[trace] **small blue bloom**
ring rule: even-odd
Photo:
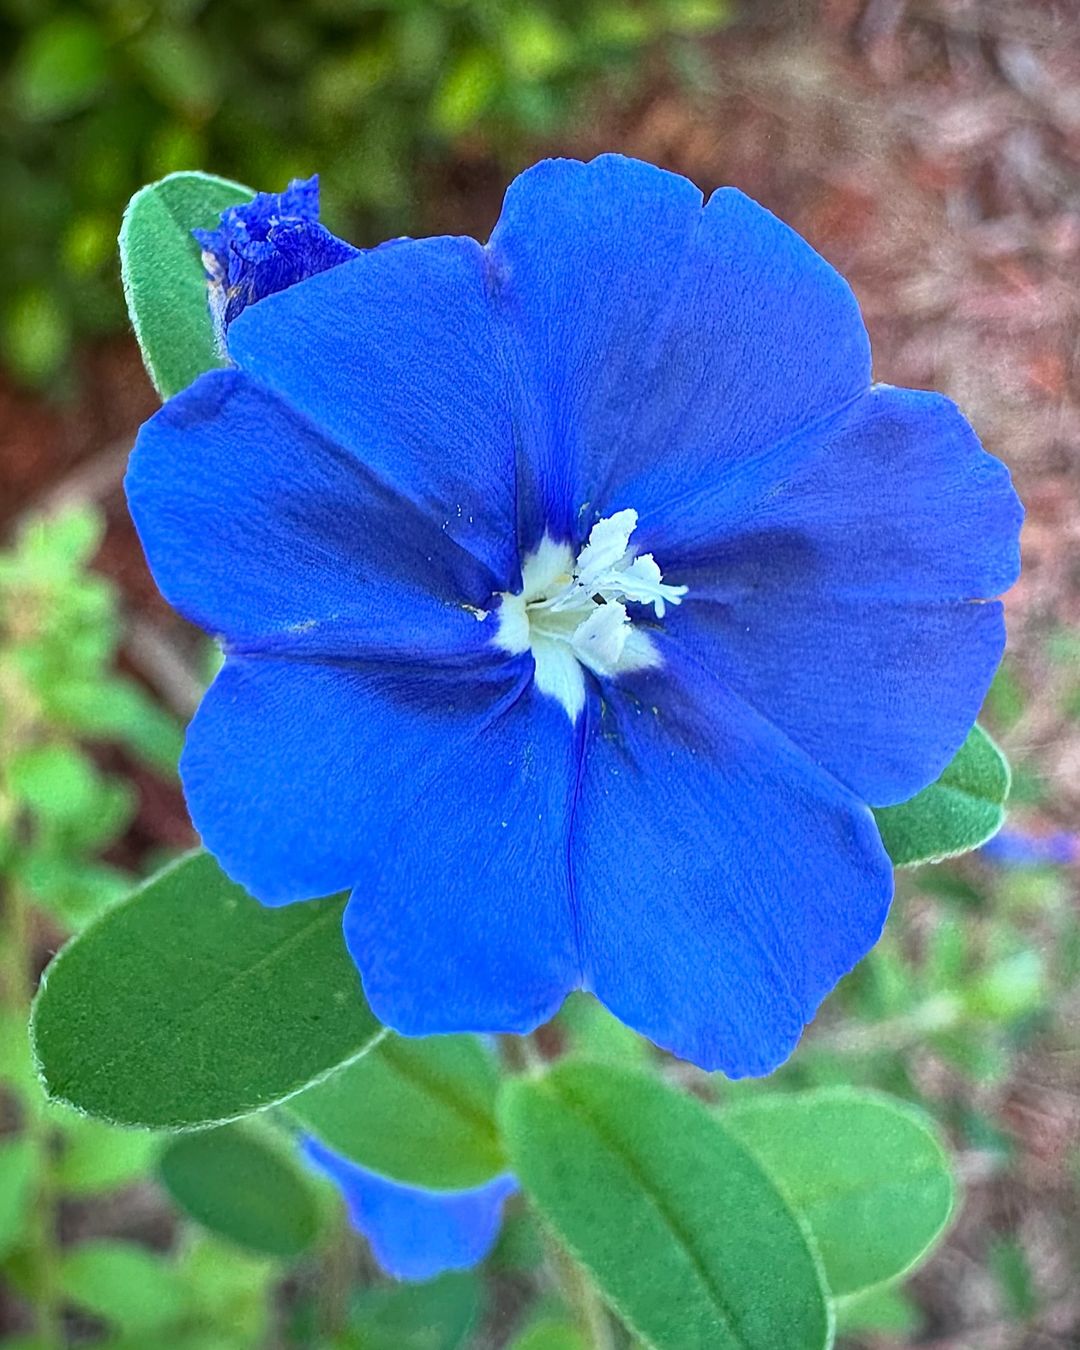
[[[216,229],[192,231],[203,250],[203,260],[209,280],[209,304],[219,344],[224,351],[227,329],[246,307],[294,284],[358,256],[361,251],[330,233],[319,222],[319,191],[317,175],[305,180],[293,180],[282,194],[258,193],[251,202],[227,208]]]
[[[499,1232],[505,1200],[519,1189],[516,1180],[507,1174],[473,1189],[438,1192],[395,1182],[356,1165],[309,1136],[301,1145],[303,1155],[314,1168],[329,1178],[342,1194],[352,1226],[367,1239],[376,1261],[386,1273],[399,1280],[424,1281],[450,1270],[467,1269],[481,1262],[493,1248]]]
[[[375,1014],[399,1032],[527,1031],[553,1015],[570,989],[590,989],[623,1021],[680,1056],[733,1075],[767,1073],[788,1055],[822,999],[878,939],[892,894],[892,872],[869,807],[903,802],[939,776],[971,728],[1004,646],[1001,594],[1017,576],[1021,509],[1006,472],[945,397],[871,383],[869,343],[852,291],[792,230],[734,189],[703,198],[688,180],[616,155],[591,162],[544,161],[513,183],[489,244],[449,237],[400,242],[303,281],[242,313],[228,336],[235,369],[204,375],[142,428],[127,480],[131,509],[161,591],[191,620],[222,637],[228,658],[190,727],[181,771],[194,823],[226,871],[269,905],[352,888],[345,934]]]
[[[980,856],[993,863],[1007,867],[1065,866],[1080,862],[1080,835],[1063,830],[1040,836],[1021,830],[1003,829],[979,849]]]

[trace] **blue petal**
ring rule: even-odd
[[[293,179],[282,193],[256,193],[251,201],[231,206],[221,213],[219,226],[212,230],[193,230],[193,234],[205,252],[210,253],[223,268],[227,268],[235,252],[242,251],[250,245],[265,242],[280,226],[317,222],[319,214],[319,190],[318,175],[305,180]]]
[[[639,526],[634,538],[640,549],[662,548],[665,568],[704,582],[713,596],[764,589],[770,584],[772,556],[779,550],[782,577],[799,576],[799,586],[817,595],[828,592],[871,603],[880,600],[943,602],[993,598],[1012,586],[1020,569],[1018,536],[1024,513],[1004,464],[984,451],[971,427],[952,401],[938,394],[877,384],[836,416],[754,458],[728,465],[712,479],[688,484],[679,498],[639,508]]]
[[[448,905],[439,874],[466,867],[476,840],[462,841],[457,799],[478,789],[477,763],[504,752],[501,727],[508,716],[520,721],[516,703],[528,674],[527,662],[502,659],[494,652],[460,662],[308,663],[259,657],[230,657],[206,695],[190,727],[180,768],[192,821],[226,872],[264,903],[274,905],[337,892],[372,874],[399,872],[394,899],[402,914],[402,934],[389,922],[378,935],[392,960],[411,924],[440,925]],[[536,741],[537,762],[553,768],[536,724],[531,722],[525,741]],[[539,784],[535,796],[559,791],[555,784]],[[426,840],[433,853],[425,855],[415,841]],[[478,954],[479,969],[496,958]],[[542,896],[536,912],[548,917]]]
[[[700,660],[819,763],[869,803],[878,807],[905,801],[936,779],[955,755],[975,721],[1005,646],[1003,607],[997,603],[940,605],[882,601],[871,608],[856,600],[778,592],[719,605],[691,604],[668,627]]]
[[[141,428],[126,480],[130,508],[154,576],[163,594],[181,613],[210,632],[223,635],[233,651],[286,653],[296,658],[372,656],[419,660],[432,653],[460,652],[462,657],[490,643],[496,619],[480,622],[464,605],[488,605],[497,580],[409,499],[390,491],[359,459],[247,376],[233,370],[206,374],[167,404]]]
[[[346,447],[397,495],[408,498],[455,542],[484,562],[503,590],[518,589],[520,580],[515,532],[515,438],[503,354],[489,302],[486,258],[478,244],[466,238],[395,242],[247,309],[229,333],[231,358],[339,445]]]
[[[405,1035],[422,1035],[464,1029],[526,1033],[553,1015],[581,975],[570,891],[567,846],[582,727],[573,728],[561,706],[531,688],[456,760],[446,759],[444,771],[425,774],[426,792],[414,811],[355,875],[361,878],[345,912],[345,936],[376,1017]]]
[[[201,246],[210,286],[210,307],[222,348],[229,327],[246,307],[296,283],[358,256],[361,251],[340,239],[318,224],[319,204],[318,177],[293,181],[282,194],[258,193],[251,202],[229,207],[221,216],[219,226],[213,230],[192,231]]]
[[[459,1191],[435,1192],[394,1182],[351,1162],[309,1137],[302,1142],[302,1152],[309,1163],[333,1182],[341,1192],[353,1227],[367,1239],[376,1260],[386,1274],[404,1281],[425,1281],[446,1271],[471,1268],[483,1260],[493,1248],[499,1232],[505,1200],[519,1189],[513,1176],[503,1175],[480,1187]]]
[[[982,858],[998,866],[1009,867],[1067,866],[1080,862],[1080,834],[1064,831],[1057,831],[1047,835],[1037,835],[1018,829],[1003,829],[977,850]]]
[[[1018,573],[1021,508],[1003,464],[985,453],[955,406],[937,395],[879,387],[816,435],[792,442],[643,522],[642,547],[655,549],[669,579],[690,587],[684,604],[666,619],[666,628],[695,651],[699,659],[816,760],[874,806],[904,801],[936,778],[956,753],[977,716],[1004,647],[1004,620],[1000,604],[975,603],[1009,588]]]
[[[685,179],[637,161],[607,155],[587,165],[568,161],[544,161],[514,181],[489,246],[496,278],[496,297],[521,348],[520,367],[531,375],[531,399],[523,414],[523,547],[533,543],[545,524],[557,536],[580,538],[595,517],[671,499],[835,411],[869,386],[869,344],[854,297],[844,280],[793,231],[736,190],[721,190],[702,208],[700,193]]]
[[[572,836],[575,894],[581,925],[586,983],[616,1016],[660,1045],[706,1069],[721,1069],[730,1076],[769,1073],[789,1054],[823,998],[879,938],[892,892],[892,870],[869,809],[672,643],[659,637],[665,667],[623,677],[618,690],[602,705],[589,745]]]

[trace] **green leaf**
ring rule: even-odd
[[[51,1108],[63,1134],[63,1147],[54,1165],[53,1181],[57,1189],[65,1195],[83,1195],[94,1194],[124,1186],[141,1178],[149,1171],[161,1146],[161,1138],[143,1130],[126,1130],[56,1108]]]
[[[279,1277],[279,1265],[270,1258],[240,1251],[232,1243],[224,1243],[206,1233],[199,1233],[184,1244],[176,1259],[175,1266],[188,1291],[191,1324],[203,1328],[208,1344],[219,1350],[225,1350],[225,1346],[248,1347],[264,1346],[270,1342],[270,1318],[278,1315],[270,1292]],[[228,1328],[228,1338],[223,1344],[220,1333]]]
[[[289,1101],[290,1113],[329,1147],[364,1166],[402,1182],[439,1189],[462,1189],[478,1186],[507,1169],[494,1117],[499,1072],[493,1056],[475,1036],[460,1035],[412,1039],[389,1034],[367,1055]]]
[[[566,1061],[541,1078],[511,1080],[503,1089],[499,1115],[514,1171],[532,1200],[617,1312],[650,1345],[665,1350],[699,1346],[717,1350],[821,1350],[831,1343],[830,1317],[817,1263],[795,1214],[758,1163],[701,1103],[633,1071]]]
[[[1038,951],[1023,949],[997,962],[979,976],[962,994],[964,1008],[968,1015],[985,1022],[1009,1022],[1038,1011],[1046,1002],[1051,992],[1043,959]]]
[[[32,1141],[24,1136],[0,1140],[0,1258],[4,1257],[23,1237],[28,1219],[37,1163],[37,1152]]]
[[[879,1286],[862,1293],[837,1300],[835,1307],[838,1331],[851,1335],[871,1333],[883,1334],[907,1344],[912,1344],[922,1325],[922,1317],[919,1308],[901,1289]]]
[[[924,1257],[942,1233],[952,1213],[955,1194],[949,1159],[924,1115],[908,1105],[876,1093],[845,1088],[756,1097],[727,1109],[721,1118],[759,1160],[809,1226],[823,1261],[829,1290],[836,1296],[851,1294],[901,1276]]]
[[[0,350],[5,368],[30,384],[43,384],[57,374],[69,353],[72,341],[71,319],[62,299],[52,287],[32,286],[16,290],[0,313]]]
[[[181,1281],[165,1259],[133,1244],[108,1240],[81,1243],[66,1254],[60,1265],[59,1286],[65,1297],[79,1307],[132,1334],[157,1331],[177,1321],[185,1311],[185,1292]]]
[[[570,1322],[551,1318],[546,1318],[533,1323],[511,1343],[510,1350],[590,1350],[580,1330]]]
[[[1000,1236],[991,1240],[987,1252],[987,1265],[997,1284],[1000,1298],[1012,1319],[1021,1323],[1028,1323],[1037,1313],[1040,1299],[1038,1289],[1026,1251],[1019,1240],[1010,1236]]]
[[[106,679],[85,678],[78,672],[63,672],[63,678],[53,680],[47,692],[49,714],[58,724],[90,739],[115,740],[126,746],[146,764],[171,776],[175,773],[184,738],[179,721],[161,707],[135,682],[115,674]]]
[[[885,847],[896,866],[909,866],[959,855],[982,845],[1000,829],[1005,819],[1004,805],[1010,789],[1009,767],[1004,755],[982,728],[975,725],[963,745],[937,781],[903,804],[873,810]]]
[[[558,1024],[566,1031],[570,1053],[580,1057],[637,1068],[643,1068],[649,1056],[649,1044],[645,1039],[619,1021],[592,995],[579,992],[569,996],[558,1014]]]
[[[24,1115],[35,1117],[44,1104],[33,1066],[25,1009],[6,1008],[0,1007],[0,1087],[10,1091],[17,1100]]]
[[[175,25],[161,28],[147,27],[127,46],[127,54],[139,67],[146,84],[159,100],[182,115],[203,122],[212,115],[220,99],[222,81],[221,52],[216,50],[210,39],[194,27]]]
[[[159,1173],[163,1184],[179,1208],[210,1231],[252,1251],[285,1258],[297,1256],[313,1244],[319,1229],[319,1204],[313,1181],[294,1155],[266,1130],[244,1123],[183,1135],[173,1139],[160,1158]]]
[[[35,27],[19,51],[12,74],[13,92],[18,110],[29,120],[49,120],[65,116],[92,102],[105,86],[108,78],[108,54],[99,24],[88,16],[68,12]]]
[[[471,1336],[480,1312],[481,1292],[477,1278],[473,1272],[451,1272],[422,1284],[408,1284],[366,1289],[354,1299],[350,1321],[358,1350],[463,1350],[473,1343]]]
[[[17,802],[35,815],[41,823],[65,825],[92,814],[91,809],[97,802],[101,784],[101,779],[89,758],[73,746],[56,743],[47,743],[28,747],[11,756],[8,765],[8,776],[11,792]]]
[[[381,1030],[369,1010],[341,935],[342,897],[265,909],[225,877],[209,854],[198,852],[182,858],[95,921],[67,945],[47,969],[33,1008],[31,1033],[42,1082],[50,1096],[91,1115],[122,1124],[178,1129],[223,1123],[280,1101],[369,1049]]]
[[[190,232],[196,228],[214,228],[225,208],[252,199],[252,190],[236,183],[199,172],[174,173],[136,192],[125,211],[119,241],[122,279],[129,313],[148,373],[160,395],[166,399],[189,385],[202,372],[224,364],[215,342],[208,306],[206,280],[199,247]]]
[[[432,125],[437,133],[449,137],[460,135],[474,125],[481,117],[497,94],[502,77],[498,63],[493,53],[479,46],[462,51],[447,71],[433,96],[430,115]]]

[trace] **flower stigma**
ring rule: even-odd
[[[625,509],[596,523],[575,561],[571,546],[545,535],[536,551],[523,560],[521,593],[501,593],[495,644],[514,655],[532,650],[537,688],[560,702],[573,722],[585,704],[584,668],[601,678],[661,665],[661,656],[648,633],[634,624],[627,604],[651,607],[656,619],[663,619],[667,605],[680,605],[688,587],[666,584],[652,554],[637,555],[628,542],[639,520],[635,509]]]

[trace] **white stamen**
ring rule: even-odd
[[[585,620],[578,625],[571,637],[571,646],[579,661],[601,676],[617,669],[624,650],[630,627],[630,618],[623,603],[613,601],[594,608]]]
[[[688,587],[666,584],[652,554],[637,556],[628,544],[638,519],[636,511],[628,508],[596,523],[575,562],[570,546],[545,536],[536,551],[523,561],[521,593],[501,595],[495,644],[516,655],[530,649],[534,658],[536,687],[559,701],[574,721],[586,702],[583,667],[602,678],[661,664],[659,652],[647,632],[634,626],[626,604],[651,606],[657,619],[663,618],[667,604],[679,605]]]
[[[625,557],[630,536],[636,527],[638,519],[636,510],[626,509],[596,523],[591,530],[589,537],[578,558],[576,576],[581,586],[587,588],[597,586],[604,575],[608,573]]]

